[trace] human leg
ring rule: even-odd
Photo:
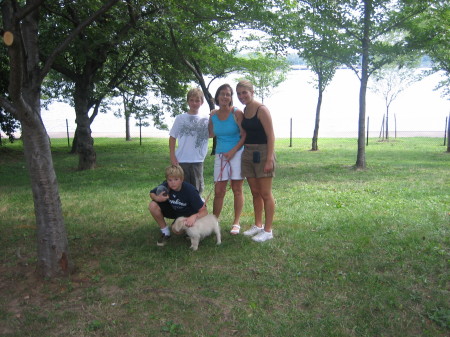
[[[263,198],[265,217],[265,222],[264,231],[262,231],[253,237],[252,239],[257,242],[263,242],[269,240],[273,238],[272,229],[272,225],[274,216],[275,208],[275,204],[272,192],[272,177],[266,177],[264,178],[258,178],[258,181],[260,189],[260,193],[262,200]]]
[[[184,181],[189,183],[191,184],[199,191],[200,195],[202,194],[204,190],[203,169],[203,163],[179,163],[183,170],[184,174]]]
[[[243,209],[244,203],[243,184],[243,180],[232,180],[231,182],[231,186],[234,196],[234,220],[233,224],[238,224],[239,226],[240,221],[240,217]]]
[[[219,218],[221,211],[223,207],[223,203],[226,191],[227,181],[217,181],[215,184],[215,192],[213,204],[213,214],[218,218]]]
[[[272,177],[265,177],[263,178],[258,178],[259,191],[263,201],[265,217],[265,224],[264,228],[266,232],[270,232],[272,229],[273,220],[275,211],[275,203],[272,191]]]
[[[204,191],[204,178],[203,174],[204,168],[203,162],[199,162],[201,163],[193,163],[192,166],[192,174],[195,184],[193,184],[197,189],[198,190],[200,195],[202,195]]]
[[[153,201],[151,201],[148,208],[151,214],[161,229],[162,229],[168,226],[167,225],[165,221],[163,213],[160,206],[157,202]]]
[[[160,203],[153,201],[151,201],[149,205],[149,210],[151,214],[159,226],[162,234],[160,238],[157,242],[157,246],[165,246],[170,238],[170,230],[165,221],[165,218],[169,218],[173,219],[177,218],[177,214],[173,209],[168,202],[164,202]]]
[[[263,224],[262,217],[264,207],[264,203],[261,195],[260,192],[259,182],[257,178],[247,178],[248,184],[249,184],[253,199],[254,212],[255,220],[255,225],[258,227],[262,228]]]

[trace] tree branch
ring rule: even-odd
[[[41,6],[44,2],[44,0],[37,0],[32,3],[33,4],[28,4],[24,7],[17,11],[16,20],[19,22],[28,15]]]
[[[4,97],[2,96],[0,96],[0,106],[3,107],[3,108],[14,116],[17,116],[15,107],[14,106],[11,102]]]
[[[107,3],[91,16],[84,21],[71,32],[67,37],[52,53],[47,60],[42,70],[41,75],[41,83],[44,78],[50,70],[54,61],[59,53],[63,51],[80,32],[99,17],[102,15],[118,2],[120,0],[111,0]]]

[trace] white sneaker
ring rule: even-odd
[[[263,229],[263,227],[258,227],[255,225],[254,225],[248,230],[243,232],[243,235],[248,236],[253,236],[261,232],[261,231],[265,231]]]
[[[273,237],[272,231],[270,232],[262,231],[258,234],[256,235],[251,239],[257,242],[263,242],[272,239]]]

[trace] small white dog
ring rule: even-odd
[[[191,241],[191,247],[195,252],[198,248],[199,242],[204,238],[214,233],[216,234],[217,245],[221,244],[221,238],[220,229],[219,225],[218,220],[213,214],[209,214],[201,218],[198,218],[192,227],[187,227],[185,224],[186,217],[178,217],[172,226],[173,232],[180,232],[185,231],[189,237]]]

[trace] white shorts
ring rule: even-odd
[[[242,149],[238,150],[230,161],[225,160],[222,154],[215,154],[214,173],[214,181],[243,180],[241,173],[241,159],[243,151],[243,147]]]

